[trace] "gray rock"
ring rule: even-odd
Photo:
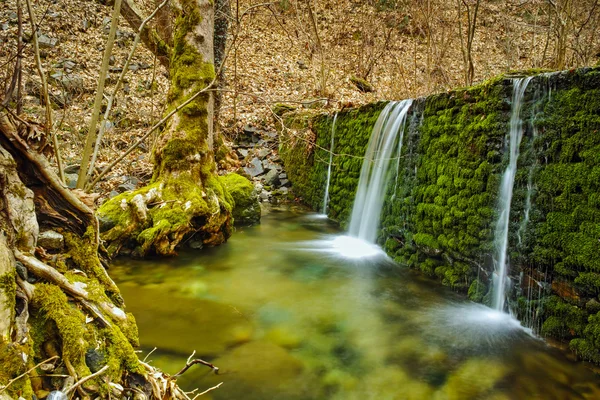
[[[192,240],[188,243],[188,247],[195,250],[199,250],[203,248],[203,242],[200,240]]]
[[[249,152],[249,150],[245,149],[238,149],[237,151],[240,156],[244,158],[248,156]]]
[[[77,64],[74,62],[70,60],[65,60],[63,64],[63,68],[72,70],[73,69],[75,68]]]
[[[259,129],[250,125],[245,125],[243,128],[243,132],[245,133],[254,134],[258,133]]]
[[[95,349],[91,348],[86,351],[85,358],[85,362],[88,367],[93,374],[103,368],[106,362],[105,360],[105,356],[103,352]]]
[[[44,34],[43,34],[38,37],[38,43],[40,48],[54,48],[58,43],[58,39],[54,38],[52,38]]]
[[[280,182],[279,177],[278,171],[275,169],[270,169],[264,177],[264,180],[267,185],[274,186],[278,186]]]
[[[116,226],[116,222],[109,218],[105,216],[98,216],[99,225],[99,229],[101,233],[105,232],[115,227]]]
[[[290,192],[289,191],[288,187],[282,187],[278,189],[278,192],[282,195],[286,195]]]
[[[50,392],[46,398],[46,400],[67,400],[67,396],[61,391],[56,390],[51,392]]]
[[[118,194],[119,196],[119,192],[118,192],[114,190],[109,193],[109,198],[113,198],[117,196]]]
[[[28,272],[26,268],[21,262],[17,261],[15,265],[17,273],[22,280],[26,281],[28,280]]]
[[[117,191],[118,191],[121,193],[129,191],[132,191],[136,189],[136,184],[128,181],[126,182],[121,184],[117,187]]]
[[[255,177],[264,173],[264,169],[262,164],[260,160],[256,157],[255,156],[252,160],[244,169],[245,172],[252,177]]]
[[[283,168],[277,164],[273,163],[271,160],[265,159],[262,163],[264,169],[268,171],[271,170],[276,170],[277,172],[278,175],[279,173],[279,171]]]
[[[260,194],[260,199],[263,201],[268,201],[269,197],[270,197],[270,193],[265,190],[263,190]]]
[[[12,22],[18,22],[18,16],[16,12],[12,11],[8,14],[9,21],[10,20]]]
[[[257,155],[261,160],[268,156],[270,154],[270,150],[265,148],[262,148],[257,151]]]
[[[0,30],[5,31],[9,29],[9,25],[8,22],[2,22],[0,25]]]
[[[82,93],[84,90],[84,80],[80,75],[76,74],[64,73],[59,71],[50,75],[50,80],[62,86],[67,92],[72,93]]]
[[[287,173],[283,172],[284,173],[280,173],[279,176],[280,179],[287,179]]]
[[[74,189],[76,187],[78,176],[78,174],[72,174],[67,173],[65,176],[66,183],[68,188]]]
[[[70,164],[64,168],[64,173],[67,174],[78,174],[80,169],[80,165],[78,164]]]
[[[61,250],[64,246],[64,237],[59,233],[54,231],[48,230],[50,231],[46,231],[39,233],[38,240],[37,244],[47,250]]]
[[[289,180],[287,179],[280,179],[280,186],[284,187],[288,187],[292,185],[291,184]]]

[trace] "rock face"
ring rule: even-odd
[[[569,341],[572,349],[581,357],[600,364],[600,344],[595,333],[600,331],[600,319],[595,302],[600,291],[599,193],[600,189],[600,121],[597,115],[600,108],[600,67],[540,75],[533,78],[526,90],[521,115],[524,122],[524,133],[511,206],[509,232],[510,274],[514,284],[509,300],[520,319],[542,327],[543,334]],[[480,85],[415,100],[408,115],[397,176],[389,187],[382,213],[379,242],[395,261],[437,277],[446,285],[469,294],[475,300],[488,302],[493,254],[494,227],[497,217],[497,200],[508,157],[507,149],[513,77],[500,77]],[[319,161],[328,159],[333,116],[295,113],[284,114],[284,121],[297,133],[281,140],[280,153],[295,193],[316,210],[322,206],[328,164]],[[374,124],[385,104],[378,103],[339,112],[335,128],[335,146],[330,187],[329,215],[343,224],[348,222],[367,144]],[[316,146],[307,146],[307,142],[295,138],[304,132],[307,138],[316,137]],[[528,293],[536,293],[533,303],[527,304]],[[546,297],[546,301],[538,302],[537,293]]]

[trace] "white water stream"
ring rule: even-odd
[[[331,139],[329,151],[329,162],[328,166],[326,183],[322,209],[322,214],[326,215],[328,206],[329,196],[329,191],[331,176],[333,158],[334,144],[335,127],[337,118],[337,113],[335,113],[332,124],[331,133]]]
[[[390,102],[381,113],[373,129],[368,145],[362,167],[357,191],[350,221],[349,234],[369,243],[375,243],[386,189],[389,178],[388,169],[391,161],[395,156],[399,157],[401,152],[405,123],[408,111],[412,103],[412,99],[396,102]],[[393,153],[397,148],[397,154]]]
[[[507,284],[507,273],[509,269],[509,261],[507,255],[508,239],[510,215],[510,211],[513,193],[514,182],[517,170],[517,163],[519,155],[519,150],[523,134],[523,122],[520,116],[524,94],[527,87],[532,77],[514,79],[513,86],[512,103],[510,125],[509,140],[510,144],[509,163],[503,175],[499,196],[499,217],[497,221],[495,235],[495,252],[496,275],[494,281],[493,302],[492,307],[499,311],[503,311],[505,302],[505,291]]]

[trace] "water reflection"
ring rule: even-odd
[[[569,361],[565,354],[532,337],[511,317],[465,301],[462,297],[393,264],[379,253],[373,258],[345,258],[334,252],[337,228],[327,220],[314,217],[301,209],[275,209],[264,216],[261,226],[239,229],[227,245],[198,252],[184,252],[178,258],[147,261],[118,260],[110,271],[121,287],[127,304],[138,320],[142,345],[148,349],[159,347],[150,357],[156,365],[171,373],[178,372],[193,349],[201,357],[219,366],[224,375],[216,376],[198,366],[189,371],[178,380],[184,387],[205,389],[222,381],[224,386],[202,398],[221,399],[304,399],[600,399],[597,377],[581,365]]]

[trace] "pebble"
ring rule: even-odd
[[[42,247],[48,250],[61,250],[64,246],[64,237],[60,233],[50,230],[39,233],[37,245]]]

